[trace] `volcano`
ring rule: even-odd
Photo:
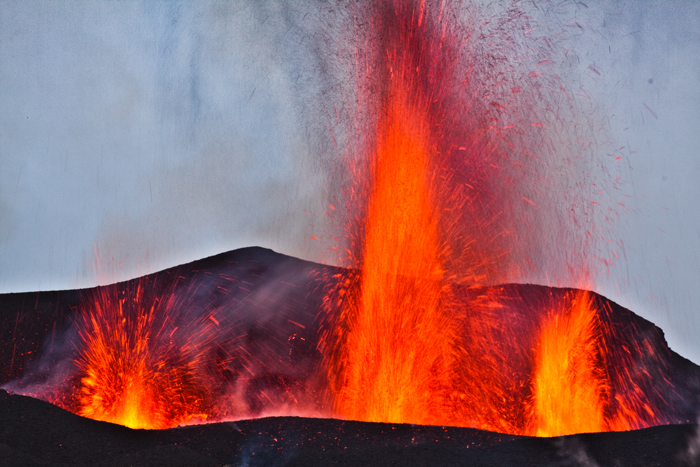
[[[88,289],[0,295],[1,324],[0,373],[2,386],[11,393],[2,395],[3,444],[9,458],[22,463],[102,463],[117,450],[123,460],[152,466],[153,459],[185,461],[190,465],[296,463],[385,465],[385,461],[422,465],[447,465],[466,457],[487,464],[539,465],[584,456],[606,465],[617,460],[625,465],[659,465],[683,461],[700,403],[700,367],[669,349],[660,328],[594,292],[526,284],[479,287],[451,284],[451,295],[464,306],[450,308],[457,316],[460,377],[440,409],[454,412],[450,423],[370,423],[366,417],[356,416],[357,422],[327,420],[352,418],[339,412],[326,339],[343,326],[343,303],[333,301],[335,291],[357,271],[307,262],[262,248],[243,248],[117,284]],[[156,431],[134,430],[85,418]],[[46,434],[60,446],[38,442]],[[540,440],[523,435],[554,436]],[[619,433],[576,434],[611,430]],[[33,399],[42,399],[63,409]]]

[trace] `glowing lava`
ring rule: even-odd
[[[606,404],[610,391],[610,385],[601,358],[604,350],[601,346],[602,335],[597,313],[587,292],[581,292],[560,309],[550,311],[539,333],[534,361],[533,392],[532,436],[556,436],[576,433],[607,431]]]
[[[443,41],[447,39],[444,27],[440,38],[430,37],[438,27],[430,23],[444,13],[422,3],[419,10],[403,2],[389,2],[377,8],[373,22],[380,32],[376,71],[381,91],[375,89],[366,100],[379,99],[379,105],[368,104],[374,133],[369,137],[363,136],[367,150],[366,176],[357,177],[353,189],[357,196],[350,228],[351,260],[358,273],[350,275],[337,293],[341,304],[340,316],[327,339],[330,343],[328,363],[334,412],[339,417],[378,422],[468,425],[473,411],[463,408],[473,400],[465,394],[463,363],[466,357],[460,333],[463,329],[450,282],[456,275],[445,266],[457,258],[474,260],[474,265],[460,270],[462,277],[474,278],[482,260],[472,250],[493,251],[490,241],[474,242],[485,231],[464,233],[461,214],[472,207],[461,186],[452,191],[454,170],[444,170],[452,154],[467,147],[458,148],[459,144],[450,129],[463,118],[448,111],[455,108],[445,99],[448,94],[440,85],[451,80],[451,64],[444,60],[451,55]],[[468,155],[489,147],[488,139],[472,135]],[[463,173],[475,175],[472,188],[480,183],[475,177],[483,177],[483,160]],[[492,224],[487,219],[480,226]]]
[[[424,103],[411,97],[410,86],[400,74],[393,79],[389,98],[379,123],[377,151],[372,169],[373,179],[364,233],[363,264],[359,279],[348,291],[348,308],[344,311],[350,320],[345,346],[346,352],[339,377],[342,382],[335,399],[335,410],[346,417],[359,420],[390,422],[443,423],[451,416],[444,409],[447,390],[452,386],[451,378],[455,361],[456,332],[445,307],[448,290],[443,280],[444,272],[440,262],[440,237],[431,183],[432,155],[435,151]]]
[[[483,287],[503,282],[506,275],[526,268],[517,261],[545,264],[559,258],[576,280],[590,276],[585,224],[565,222],[545,211],[560,186],[545,179],[551,165],[533,168],[545,150],[588,146],[577,133],[567,142],[566,127],[547,126],[567,120],[556,114],[557,105],[568,106],[569,96],[557,82],[554,97],[547,94],[540,70],[517,74],[507,47],[522,47],[538,68],[549,63],[509,32],[519,20],[524,37],[533,30],[516,9],[497,19],[490,36],[477,34],[478,26],[459,37],[450,5],[396,0],[372,6],[369,37],[379,45],[353,56],[359,82],[353,104],[357,104],[348,150],[360,153],[350,166],[348,243],[351,269],[336,274],[324,301],[326,316],[309,315],[297,293],[307,287],[280,277],[274,287],[253,284],[268,268],[255,265],[238,280],[223,273],[205,292],[186,291],[205,304],[189,318],[187,305],[163,291],[145,291],[143,286],[97,289],[78,322],[77,375],[72,402],[61,404],[81,415],[137,428],[165,428],[201,420],[219,420],[226,416],[257,416],[266,409],[314,406],[313,413],[365,421],[467,426],[521,435],[546,436],[637,428],[658,423],[660,409],[651,402],[652,377],[636,375],[634,366],[646,349],[608,346],[624,332],[607,327],[591,293],[567,291],[560,298],[506,294],[504,287]],[[582,261],[566,262],[546,241],[572,229]],[[220,317],[203,297],[218,293],[217,306],[228,307]],[[567,216],[574,211],[573,194],[563,202]],[[567,165],[557,152],[556,165]],[[278,297],[296,297],[288,304]],[[331,324],[317,329],[324,318]]]
[[[197,382],[197,351],[187,345],[180,347],[175,345],[172,337],[178,328],[164,326],[167,322],[167,304],[162,310],[158,303],[144,303],[143,290],[140,285],[133,294],[117,296],[116,291],[106,287],[96,293],[91,307],[84,311],[82,324],[79,331],[81,340],[78,362],[80,378],[75,410],[80,415],[95,419],[119,424],[134,428],[162,429],[193,421],[206,419],[210,409],[206,387]]]

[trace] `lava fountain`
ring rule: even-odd
[[[23,366],[20,378],[7,386],[10,390],[46,400],[80,415],[136,428],[161,429],[186,424],[274,415],[320,415],[323,409],[317,403],[320,381],[315,370],[319,361],[315,324],[319,305],[308,295],[307,284],[314,281],[308,265],[292,258],[281,258],[265,250],[252,248],[236,254],[224,254],[202,261],[197,267],[186,266],[121,283],[79,291],[68,302],[49,306],[53,310],[63,307],[68,313],[67,318],[45,342],[43,352],[29,352],[41,356],[28,367]]]
[[[80,379],[73,411],[85,417],[121,424],[133,428],[163,429],[198,420],[205,420],[211,411],[210,390],[202,381],[207,381],[198,372],[201,368],[202,354],[194,342],[176,345],[178,328],[169,324],[172,306],[165,297],[148,302],[144,297],[143,285],[139,284],[132,293],[119,295],[115,288],[104,288],[95,293],[93,303],[83,312],[79,328],[80,339],[77,365]],[[185,332],[190,333],[196,329],[201,335],[216,324],[216,319],[210,314],[209,322],[188,324]]]
[[[540,436],[555,436],[580,432],[595,432],[608,431],[609,427],[606,418],[606,403],[610,390],[610,383],[600,358],[604,351],[601,347],[602,333],[597,314],[587,293],[583,292],[574,297],[568,307],[550,310],[538,336],[534,360],[535,365],[532,384],[533,407],[531,435]]]
[[[455,280],[454,255],[473,264],[461,270],[474,285],[480,266],[497,264],[499,245],[491,240],[479,241],[493,220],[487,219],[464,232],[465,216],[460,216],[473,200],[463,189],[482,186],[489,157],[479,157],[496,149],[492,139],[479,130],[465,136],[459,125],[463,118],[451,101],[449,92],[455,79],[450,39],[444,19],[444,4],[438,12],[424,2],[419,6],[401,2],[390,2],[374,9],[373,25],[379,32],[377,56],[368,55],[357,61],[375,63],[371,78],[381,83],[378,88],[367,84],[374,94],[357,99],[368,103],[371,136],[357,146],[366,148],[365,176],[354,179],[352,199],[349,243],[354,246],[350,260],[356,270],[331,295],[337,294],[342,311],[328,338],[331,347],[328,363],[335,412],[338,416],[367,421],[436,424],[470,424],[461,406],[469,402],[463,383],[463,361],[468,360],[460,334],[462,328],[451,282]],[[458,150],[475,156],[476,165],[460,164],[472,183],[455,183],[455,171],[449,160]],[[363,173],[363,168],[352,168],[351,173]]]
[[[424,100],[414,95],[401,67],[392,81],[383,113],[378,122],[378,142],[372,172],[372,185],[364,231],[361,273],[348,292],[346,312],[349,320],[345,345],[346,352],[338,377],[342,382],[335,399],[335,410],[344,416],[359,420],[398,422],[413,420],[417,423],[439,424],[447,422],[438,414],[443,414],[447,392],[451,386],[457,336],[447,309],[449,289],[444,280],[444,269],[441,263],[441,244],[431,176],[435,147]]]
[[[621,429],[637,425],[646,403],[621,390],[612,396],[603,325],[588,293],[571,294],[551,308],[533,311],[531,333],[507,327],[495,310],[503,307],[497,292],[492,291],[466,301],[459,299],[455,288],[477,288],[481,281],[495,282],[522,252],[525,235],[518,237],[516,224],[533,231],[527,211],[517,212],[512,203],[525,184],[533,185],[538,176],[536,152],[548,144],[561,151],[567,147],[561,136],[548,135],[538,115],[557,110],[518,96],[524,90],[502,75],[485,90],[482,85],[498,71],[498,64],[479,71],[476,56],[465,59],[454,52],[472,40],[471,34],[456,35],[449,21],[457,15],[443,4],[384,2],[373,10],[372,25],[380,31],[375,49],[355,61],[367,65],[370,97],[359,92],[357,101],[378,100],[365,109],[371,138],[356,131],[357,146],[366,152],[350,171],[358,174],[350,189],[351,211],[349,226],[350,261],[354,269],[330,294],[329,303],[341,303],[340,317],[327,336],[330,349],[327,362],[335,415],[345,418],[377,422],[463,425],[516,434],[550,436]],[[578,282],[587,281],[592,272],[584,260],[573,267],[567,264]],[[490,45],[503,44],[503,38],[494,38]],[[528,77],[536,79],[543,73],[533,71]],[[530,205],[537,204],[528,197],[519,196]],[[498,61],[495,52],[484,57]],[[517,22],[517,13],[505,20]],[[512,175],[515,166],[523,178]]]

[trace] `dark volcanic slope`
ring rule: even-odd
[[[591,294],[603,331],[606,350],[604,365],[610,380],[612,401],[618,394],[640,393],[657,414],[638,425],[681,423],[625,433],[590,434],[548,439],[500,435],[472,429],[379,424],[303,418],[271,418],[144,432],[82,418],[39,400],[0,392],[0,465],[474,465],[688,465],[678,457],[687,451],[696,428],[685,423],[695,421],[700,403],[700,368],[669,349],[660,328],[597,294]],[[299,260],[260,248],[240,249],[104,288],[0,295],[0,383],[19,393],[36,394],[32,389],[50,386],[70,374],[76,339],[75,319],[100,291],[129,298],[141,289],[145,306],[167,296],[178,306],[172,318],[186,323],[215,310],[217,318],[229,324],[210,340],[213,388],[240,388],[241,399],[225,417],[248,418],[267,413],[300,413],[276,409],[288,407],[290,400],[303,401],[308,413],[329,413],[324,400],[324,377],[318,345],[321,328],[333,320],[338,310],[323,306],[325,294],[347,271]],[[527,379],[532,363],[533,338],[550,310],[570,301],[576,290],[512,284],[479,289],[453,286],[459,301],[468,304],[466,326],[491,324],[488,339],[498,344],[498,356],[479,346],[471,356],[497,363],[498,374],[511,374],[513,388]],[[525,410],[529,389],[521,384],[507,404],[517,410]],[[700,451],[700,438],[695,440],[696,451]]]
[[[41,401],[0,391],[0,465],[45,466],[99,465],[104,466],[310,466],[451,466],[455,465],[482,466],[650,466],[693,465],[686,462],[689,444],[698,438],[698,425],[670,425],[623,433],[584,434],[557,438],[532,438],[504,435],[466,428],[399,425],[287,417],[239,421],[155,431],[137,430],[82,418]]]
[[[322,296],[320,276],[331,274],[335,269],[276,253],[269,249],[250,247],[224,253],[128,281],[115,284],[116,293],[129,292],[140,286],[147,290],[148,299],[172,294],[186,297],[190,315],[194,315],[208,309],[225,306],[231,314],[254,317],[242,324],[255,334],[255,330],[265,326],[267,321],[282,318],[289,314],[295,316],[295,321],[306,324],[315,320]],[[19,377],[49,348],[63,347],[64,331],[71,326],[71,320],[86,301],[90,302],[92,293],[103,288],[0,294],[0,385]]]

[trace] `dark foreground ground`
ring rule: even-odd
[[[15,466],[258,466],[526,466],[644,466],[695,465],[688,458],[689,446],[699,446],[697,425],[670,425],[629,432],[586,434],[554,438],[533,438],[504,435],[466,428],[400,425],[288,417],[270,418],[185,427],[159,431],[136,430],[83,418],[42,401],[0,391],[0,465]]]

